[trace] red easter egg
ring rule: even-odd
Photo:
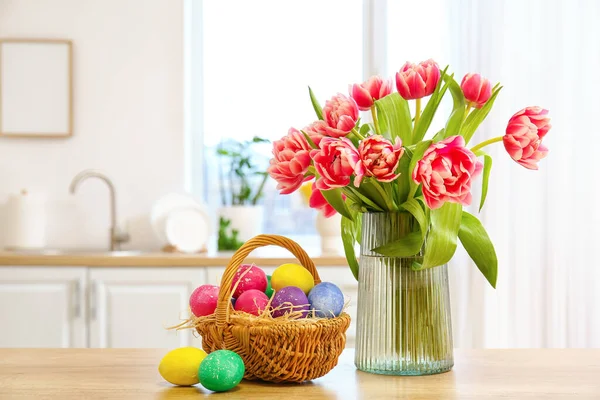
[[[243,292],[250,290],[257,290],[263,292],[266,290],[268,282],[265,272],[260,268],[254,265],[248,264],[241,264],[233,278],[231,288],[233,289],[239,280],[239,283],[233,294],[233,298],[238,298]]]
[[[219,287],[214,285],[202,285],[193,291],[190,297],[189,302],[192,313],[197,317],[213,314],[216,309],[219,291]]]
[[[266,307],[269,301],[269,299],[265,293],[259,290],[254,289],[250,289],[242,293],[237,299],[235,303],[235,310],[244,312],[255,315],[259,315]]]

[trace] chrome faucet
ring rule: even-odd
[[[74,177],[70,185],[70,193],[74,194],[77,188],[82,181],[88,178],[96,178],[100,179],[106,183],[109,189],[110,209],[111,226],[110,229],[110,251],[120,250],[120,244],[129,241],[129,235],[124,232],[120,232],[117,226],[116,205],[114,185],[108,177],[97,171],[89,169],[81,172]]]

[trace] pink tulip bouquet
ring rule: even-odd
[[[471,205],[475,181],[481,177],[480,211],[485,202],[492,159],[483,149],[490,144],[502,141],[509,156],[525,168],[536,169],[539,161],[547,155],[548,150],[541,142],[550,128],[548,111],[539,107],[528,107],[518,112],[508,121],[505,134],[470,147],[469,143],[476,130],[489,113],[501,88],[478,74],[466,73],[460,85],[446,69],[441,70],[434,61],[428,60],[417,64],[407,63],[395,74],[395,82],[375,75],[365,82],[350,85],[349,95],[337,94],[320,106],[309,87],[310,97],[318,119],[302,129],[291,128],[286,136],[274,142],[273,155],[268,171],[271,177],[276,180],[281,194],[289,194],[297,190],[303,183],[315,179],[310,206],[321,210],[331,207],[343,216],[341,229],[347,258],[354,275],[358,278],[358,265],[354,252],[354,244],[360,240],[360,226],[361,212],[408,212],[415,218],[417,229],[399,240],[372,250],[383,255],[393,257],[407,257],[422,254],[422,263],[412,263],[414,271],[446,264],[454,254],[459,240],[491,285],[496,286],[497,260],[493,245],[480,221],[462,208]],[[452,98],[453,108],[444,127],[428,137],[428,131],[442,99],[449,92]],[[370,113],[372,122],[362,122],[360,111]],[[415,114],[411,115],[409,104],[414,101]]]

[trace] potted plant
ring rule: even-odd
[[[355,363],[358,369],[369,372],[393,375],[423,375],[448,371],[454,365],[448,282],[448,265],[460,241],[474,263],[494,288],[497,276],[497,258],[492,242],[475,213],[463,209],[472,203],[472,185],[481,178],[480,211],[485,201],[493,158],[482,149],[496,142],[502,142],[509,156],[523,167],[534,170],[549,151],[542,142],[551,126],[548,111],[540,107],[527,107],[515,113],[508,123],[503,134],[470,147],[469,143],[478,127],[488,115],[502,87],[476,74],[466,74],[459,85],[447,68],[441,70],[433,60],[415,64],[407,63],[396,73],[395,82],[375,76],[363,83],[351,85],[350,96],[336,94],[321,107],[310,89],[309,94],[318,119],[301,130],[292,128],[284,138],[274,142],[272,159],[268,172],[278,182],[281,195],[292,193],[305,182],[315,180],[315,188],[342,217],[341,230],[347,261],[359,284]],[[454,106],[444,125],[430,130],[433,118],[444,96],[449,93]],[[361,122],[360,111],[371,112],[372,123]],[[354,244],[360,243],[360,261],[355,257]],[[414,113],[408,103],[414,103]]]
[[[263,208],[259,205],[268,175],[257,162],[257,155],[254,150],[254,146],[261,143],[269,143],[266,139],[255,137],[251,140],[242,142],[230,141],[223,143],[218,147],[217,152],[219,159],[218,167],[219,181],[219,188],[222,206],[218,211],[219,218],[218,241],[218,250],[237,250],[247,240],[261,233],[263,224]]]

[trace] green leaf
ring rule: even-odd
[[[459,229],[458,236],[463,246],[478,268],[488,281],[492,287],[496,288],[497,276],[497,258],[494,247],[488,235],[480,221],[474,216],[466,212],[462,212],[461,224]]]
[[[480,212],[486,200],[488,189],[488,183],[491,170],[492,166],[492,157],[486,153],[481,152],[484,158],[484,164],[482,182],[482,191],[479,209]]]
[[[308,143],[313,149],[317,149],[319,148],[305,131],[301,130],[301,132],[304,136]]]
[[[433,142],[436,143],[444,139],[445,135],[445,129],[442,129],[436,133],[432,139]]]
[[[416,255],[421,250],[423,242],[421,231],[416,231],[410,233],[398,240],[376,248],[371,250],[388,257],[408,257]]]
[[[345,255],[349,266],[354,277],[358,282],[359,274],[359,264],[356,257],[354,248],[356,241],[356,231],[355,227],[356,221],[353,221],[345,217],[342,217],[341,224],[341,233]]]
[[[407,198],[412,198],[415,194],[419,185],[412,180],[412,175],[413,171],[416,166],[417,162],[422,159],[424,153],[431,145],[433,141],[431,140],[427,140],[418,143],[415,148],[412,155],[408,169],[408,171],[410,190]]]
[[[323,117],[322,108],[319,103],[314,94],[314,93],[310,87],[309,88],[308,86],[310,99],[315,112],[319,120],[323,120]]]
[[[453,76],[447,74],[444,78],[447,84],[453,99],[453,109],[445,127],[444,138],[461,134],[461,127],[466,106],[464,95],[459,85],[456,81]]]
[[[457,246],[458,231],[461,223],[462,207],[460,204],[447,202],[441,208],[435,209],[430,211],[431,227],[426,242],[422,268],[423,269],[439,266],[448,262],[454,254]]]
[[[468,143],[481,123],[482,123],[489,113],[494,103],[497,96],[502,88],[501,86],[497,86],[493,92],[491,96],[482,108],[473,110],[464,122],[461,134],[465,138],[465,142]]]
[[[363,124],[360,129],[359,132],[360,134],[364,136],[365,135],[372,130],[370,124]]]
[[[353,218],[344,201],[342,197],[342,193],[340,188],[336,188],[334,189],[326,190],[322,190],[321,192],[326,201],[340,214],[348,219],[353,220]]]
[[[386,201],[381,194],[373,184],[368,179],[364,179],[358,188],[353,188],[355,193],[359,193],[363,196],[367,198],[373,203],[381,210],[388,210],[387,206]],[[374,211],[378,211],[376,208]]]
[[[439,81],[435,91],[429,99],[425,107],[415,128],[414,137],[414,143],[417,143],[423,140],[442,99],[449,86],[447,82],[442,86],[448,67],[446,67],[441,74],[441,78]]]
[[[389,134],[389,138],[393,143],[396,137],[400,137],[404,146],[412,145],[412,121],[408,102],[397,93],[393,93],[374,102],[379,115],[380,127],[383,133],[384,127]],[[385,123],[381,124],[382,120]]]
[[[401,208],[406,210],[417,220],[422,237],[424,239],[427,232],[428,227],[429,223],[425,212],[421,206],[418,200],[411,198],[401,205]]]
[[[377,211],[381,212],[385,209],[379,206],[370,199],[361,193],[358,189],[351,186],[349,186],[350,192],[355,196],[363,203],[372,208],[371,212],[372,211]]]

